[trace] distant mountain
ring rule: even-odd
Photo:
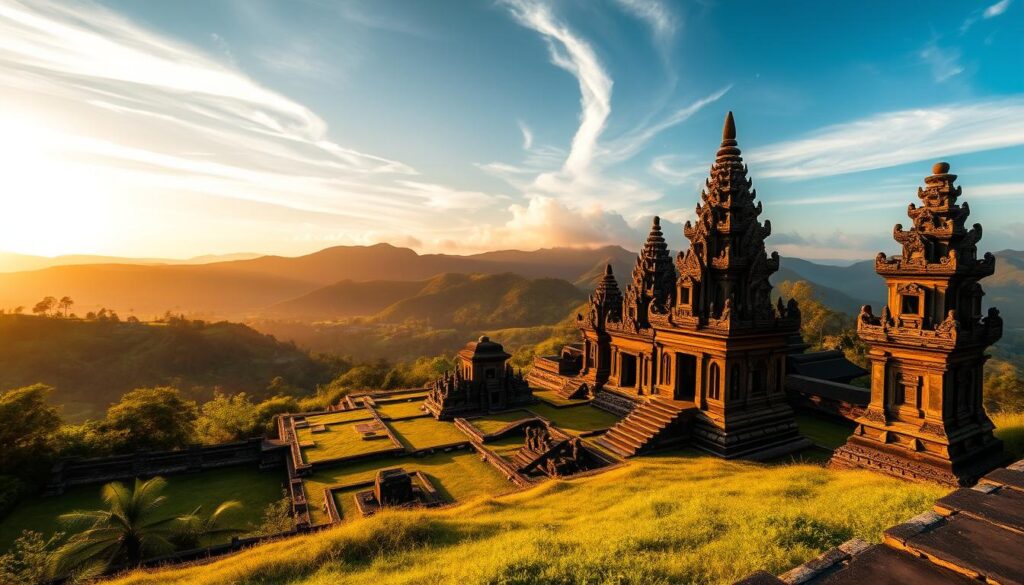
[[[427,282],[416,295],[399,301],[376,314],[375,319],[385,322],[397,323],[410,320],[423,321],[433,327],[468,329],[493,329],[551,324],[565,318],[567,314],[585,300],[586,295],[566,280],[548,278],[528,279],[516,274],[508,273],[492,275],[468,275],[451,273],[436,277]]]
[[[308,320],[327,320],[376,314],[396,302],[415,296],[425,287],[427,281],[406,281],[380,280],[365,282],[345,280],[273,305],[260,312],[260,317]]]
[[[217,255],[204,255],[186,259],[148,258],[133,258],[93,255],[66,255],[51,257],[0,252],[0,272],[15,272],[37,270],[57,266],[85,265],[94,264],[123,264],[144,265],[167,264],[202,264],[254,258],[261,255],[250,253],[241,253]]]

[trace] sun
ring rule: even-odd
[[[0,114],[0,160],[3,164],[0,174],[0,251],[49,256],[72,253],[93,253],[104,248],[116,238],[108,192],[102,183],[103,177],[88,166],[72,159],[67,153],[68,135],[48,127],[39,120],[24,112],[8,111]]]

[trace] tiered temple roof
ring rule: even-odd
[[[638,257],[624,298],[622,323],[626,330],[638,331],[649,327],[649,310],[664,312],[671,306],[674,294],[676,275],[660,225],[660,218],[655,216],[647,239]]]
[[[763,224],[758,220],[763,208],[760,202],[755,203],[756,194],[737,145],[734,118],[730,111],[724,123],[722,143],[701,196],[702,202],[696,206],[697,223],[686,222],[683,233],[690,242],[690,248],[675,260],[680,273],[680,289],[689,288],[690,299],[681,299],[676,311],[679,316],[706,319],[728,318],[733,319],[771,319],[774,315],[770,298],[769,276],[779,269],[778,253],[766,254],[764,241],[771,231],[770,221],[765,220]]]
[[[607,322],[617,323],[621,321],[622,313],[623,298],[613,273],[611,264],[607,264],[602,278],[599,282],[594,292],[590,295],[588,321],[589,326],[596,329],[603,329]]]

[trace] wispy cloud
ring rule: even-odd
[[[907,163],[1024,144],[1024,95],[1004,99],[958,103],[935,107],[880,113],[862,119],[823,128],[802,138],[748,150],[747,159],[756,167],[759,176],[802,179],[891,167]]]
[[[344,223],[353,240],[376,235],[381,239],[415,229],[425,232],[423,210],[473,209],[496,199],[490,194],[432,183],[404,162],[353,148],[333,139],[324,120],[305,105],[261,85],[231,64],[210,57],[197,48],[170,40],[95,4],[40,1],[0,4],[0,78],[5,110],[39,123],[12,134],[0,134],[0,142],[31,141],[35,158],[61,169],[88,163],[92,178],[108,181],[95,189],[122,198],[109,200],[111,205],[136,205],[140,198],[178,197],[212,197],[260,203],[319,216],[325,225]],[[40,183],[27,176],[16,182],[6,176],[4,189],[28,200],[57,197],[72,198],[76,193],[36,193]],[[450,230],[470,226],[473,221],[447,217]],[[16,128],[8,116],[3,127]]]
[[[672,40],[679,26],[679,15],[664,3],[659,0],[615,0],[622,9],[645,22],[652,30],[655,42],[660,48],[665,49]]]
[[[933,39],[920,51],[919,56],[931,69],[933,79],[940,84],[964,72],[964,67],[961,62],[961,52],[959,48],[953,47],[943,47],[938,44],[938,39]]]
[[[1012,0],[1001,0],[988,6],[983,10],[976,10],[968,17],[964,21],[960,27],[959,31],[961,35],[966,34],[972,26],[981,20],[988,20],[1000,16],[1005,13],[1012,3]]]
[[[989,19],[1002,15],[1009,7],[1011,3],[1011,0],[1001,0],[985,8],[982,18]]]
[[[532,130],[523,121],[519,120],[517,123],[522,135],[522,148],[527,151],[531,150],[533,146],[534,136]]]

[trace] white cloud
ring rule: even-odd
[[[532,130],[521,120],[517,122],[517,123],[523,137],[522,148],[528,151],[532,149],[534,138]]]
[[[471,226],[473,220],[444,212],[453,208],[478,209],[494,198],[485,193],[432,183],[406,163],[346,146],[330,136],[326,122],[304,105],[260,84],[232,65],[192,47],[160,36],[96,4],[41,1],[0,4],[0,112],[0,151],[16,153],[27,172],[7,172],[0,179],[4,192],[17,194],[22,201],[51,201],[56,209],[66,208],[85,195],[74,189],[50,188],[36,176],[86,173],[90,179],[90,193],[103,193],[103,200],[95,200],[99,215],[133,209],[138,223],[150,221],[155,232],[162,218],[146,216],[145,207],[166,199],[194,202],[189,211],[198,222],[212,199],[276,206],[283,215],[302,213],[305,223],[297,228],[330,235],[344,225],[345,241],[357,241],[369,234],[385,235],[379,226],[384,216],[391,235]],[[21,240],[12,214],[0,218],[0,247],[15,248]],[[72,226],[63,240],[80,250],[93,244],[94,233]],[[252,204],[233,208],[238,225],[244,224],[243,213],[257,214]],[[50,220],[47,214],[34,214],[41,232]],[[80,229],[83,241],[74,241],[74,229]]]
[[[757,170],[757,176],[802,179],[891,167],[907,163],[1024,144],[1024,96],[1016,96],[1007,99],[958,103],[941,106],[881,113],[850,122],[825,127],[802,138],[748,150],[746,158]]]
[[[930,66],[934,80],[940,84],[964,72],[964,68],[961,62],[961,50],[954,47],[944,48],[940,46],[936,40],[931,40],[919,53],[922,60]]]
[[[635,17],[644,21],[651,28],[656,43],[664,49],[674,36],[679,25],[679,16],[664,3],[659,0],[616,0],[617,4],[624,10]]]
[[[987,7],[982,14],[985,19],[990,19],[1001,15],[1006,12],[1011,3],[1011,0],[1001,0]]]
[[[680,165],[681,159],[680,155],[662,155],[654,158],[649,168],[650,172],[664,181],[674,185],[686,184],[701,181],[709,172],[709,165],[695,164],[691,163],[684,166]]]

